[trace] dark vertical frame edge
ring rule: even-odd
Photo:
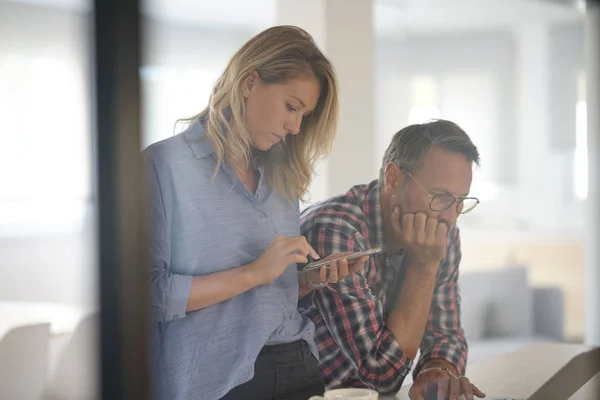
[[[148,308],[144,275],[145,267],[143,206],[140,202],[142,190],[140,150],[141,146],[140,97],[141,22],[139,0],[94,0],[92,21],[93,61],[93,122],[92,126],[95,150],[95,185],[97,193],[97,246],[100,292],[100,390],[102,399],[119,400],[149,399],[147,314]]]

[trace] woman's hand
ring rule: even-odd
[[[314,249],[309,245],[304,236],[277,236],[260,257],[245,267],[249,271],[256,286],[267,285],[281,275],[286,268],[291,264],[298,263],[305,263],[308,261],[307,256],[309,254],[316,259],[320,258]]]

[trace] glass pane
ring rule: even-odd
[[[89,13],[91,3],[85,0],[65,2],[22,1],[0,2],[0,37],[11,38],[0,43],[0,183],[0,263],[2,270],[0,291],[0,398],[33,399],[43,395],[64,398],[97,398],[95,327],[97,304],[97,285],[95,252],[90,105]],[[19,358],[19,370],[9,367],[18,363],[11,357]],[[5,346],[11,346],[11,353],[2,350]]]
[[[238,0],[210,1],[184,0],[142,0],[140,4],[143,12],[143,43],[142,64],[140,72],[142,103],[142,148],[182,133],[188,123],[182,121],[198,114],[207,106],[213,86],[235,52],[251,37],[275,23],[275,0],[258,0],[254,1]],[[170,323],[152,325],[151,338],[156,340],[151,343],[153,349],[159,346],[155,331]],[[204,398],[207,394],[198,389],[195,398]],[[155,391],[160,391],[162,387],[158,383],[151,388]],[[215,234],[220,229],[215,226]],[[152,351],[151,360],[156,353]],[[160,380],[154,379],[153,385]],[[171,192],[170,196],[177,197]],[[197,362],[202,363],[201,357]]]

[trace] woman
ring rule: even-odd
[[[299,278],[295,263],[307,263],[307,257],[320,258],[299,232],[299,199],[306,195],[315,162],[328,153],[334,138],[338,113],[337,85],[333,67],[305,31],[290,25],[269,28],[248,41],[232,58],[213,88],[208,107],[190,121],[188,128],[180,134],[150,146],[144,152],[148,178],[151,229],[149,243],[151,265],[148,275],[152,297],[153,315],[157,323],[155,351],[159,388],[164,399],[305,399],[324,390],[313,339],[314,325],[297,311],[298,297],[309,293],[311,283],[333,282],[357,270],[365,259],[348,266],[341,262],[331,267],[328,277],[324,268],[310,277]]]

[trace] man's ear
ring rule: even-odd
[[[403,181],[402,176],[403,175],[398,165],[393,162],[389,162],[385,167],[384,176],[384,186],[387,191],[391,193],[397,193]]]
[[[260,78],[257,72],[254,70],[245,78],[242,84],[242,92],[244,97],[247,98],[258,83]]]

